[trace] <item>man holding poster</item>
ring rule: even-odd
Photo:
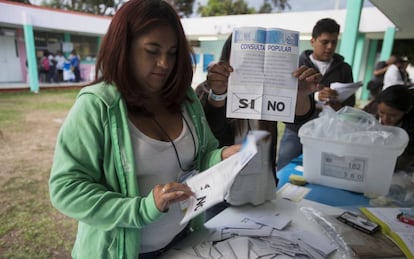
[[[299,65],[305,65],[313,68],[322,74],[320,83],[323,87],[315,94],[315,99],[320,103],[331,106],[333,109],[338,110],[346,105],[351,107],[355,105],[355,96],[354,94],[342,101],[338,94],[338,90],[333,89],[334,83],[352,83],[353,79],[352,69],[350,65],[345,62],[343,57],[335,52],[338,41],[340,26],[336,21],[330,18],[325,18],[318,21],[313,28],[311,42],[313,50],[306,50],[299,56]],[[286,123],[286,128],[281,140],[283,147],[278,154],[277,164],[277,168],[280,169],[289,163],[293,159],[302,154],[302,147],[298,133],[299,128],[308,120],[300,122],[296,121],[293,123]],[[320,109],[316,109],[315,113],[309,120],[318,117]]]

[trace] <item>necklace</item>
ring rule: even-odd
[[[172,145],[175,152],[176,156],[180,169],[184,172],[185,172],[192,169],[193,167],[193,165],[191,165],[189,169],[185,170],[183,169],[179,155],[176,147],[173,140],[172,140],[168,134],[155,117],[156,116],[151,116],[151,117],[157,126],[160,130],[167,138]],[[189,124],[184,116],[181,113],[181,116],[185,122],[187,127],[190,132],[192,138],[194,149],[193,158],[193,162],[196,156],[196,147],[195,138]]]

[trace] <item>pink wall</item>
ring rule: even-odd
[[[24,33],[22,28],[17,28],[16,30],[16,34],[17,46],[20,60],[22,77],[24,82],[27,82],[27,69],[26,64],[27,56],[25,46],[24,37]]]

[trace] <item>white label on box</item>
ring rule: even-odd
[[[366,166],[368,158],[357,157],[345,156],[335,156],[337,155],[322,152],[321,171],[321,175],[334,177],[342,179],[347,180],[358,182],[364,182],[366,171]]]

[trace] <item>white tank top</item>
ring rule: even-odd
[[[173,145],[169,142],[161,141],[146,136],[129,121],[128,125],[131,133],[131,138],[133,145],[137,171],[136,172],[140,196],[147,196],[156,184],[164,184],[176,181],[181,171]],[[145,253],[157,250],[166,246],[180,231],[184,229],[185,225],[180,225],[179,223],[184,215],[180,208],[179,203],[174,203],[165,215],[155,222],[142,228],[141,248],[139,252]],[[183,129],[179,137],[173,140],[182,166],[185,170],[193,163],[194,155],[194,143],[198,143],[193,123],[185,111],[183,115],[190,126],[190,130],[183,119]],[[193,135],[195,139],[193,143]]]

